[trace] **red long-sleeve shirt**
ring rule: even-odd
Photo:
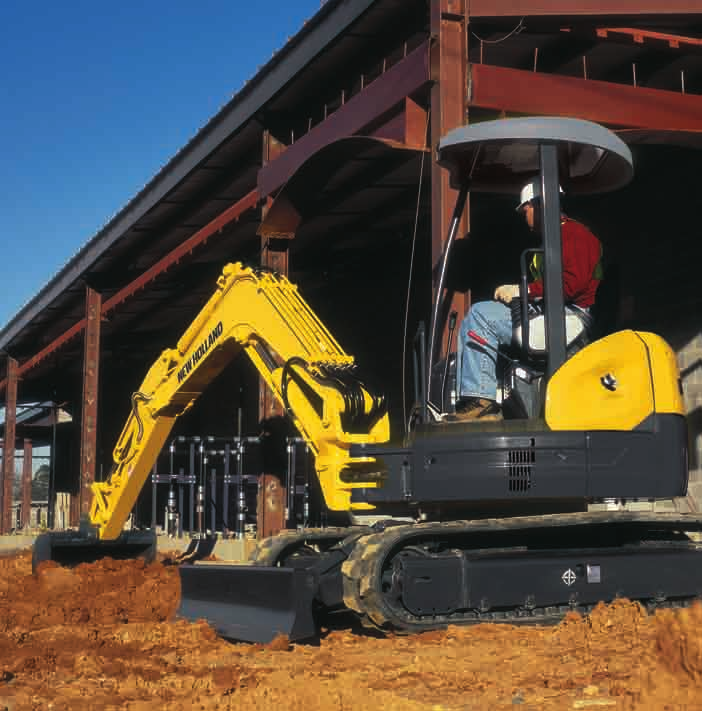
[[[590,230],[577,221],[564,217],[561,224],[563,280],[564,298],[567,303],[573,303],[583,308],[588,308],[594,303],[596,291],[602,277],[601,256],[601,243]],[[543,282],[541,270],[541,260],[536,263],[536,279],[529,284],[529,297],[543,297]]]

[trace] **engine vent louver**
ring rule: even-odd
[[[508,450],[508,488],[509,492],[526,492],[530,490],[532,486],[532,466],[535,462],[535,444],[534,439],[531,439],[531,446],[527,448]]]

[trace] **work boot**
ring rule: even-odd
[[[495,401],[484,398],[472,397],[470,398],[460,398],[456,404],[456,409],[455,414],[447,416],[446,420],[452,422],[478,421],[480,422],[499,421],[503,419],[500,405]]]

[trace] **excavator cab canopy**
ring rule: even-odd
[[[462,126],[448,133],[440,142],[437,149],[437,162],[449,171],[451,186],[459,191],[466,184],[471,191],[518,194],[525,183],[541,171],[540,149],[550,144],[556,151],[560,184],[566,194],[580,195],[607,192],[621,187],[628,183],[633,175],[633,160],[628,146],[610,130],[598,124],[579,119],[542,117],[503,119]]]
[[[566,336],[562,279],[560,190],[567,194],[582,195],[612,191],[627,184],[633,175],[633,163],[630,149],[612,131],[600,125],[580,119],[545,117],[528,117],[491,121],[459,127],[446,135],[437,146],[437,162],[450,172],[450,184],[458,194],[441,262],[431,322],[428,353],[427,382],[431,383],[439,320],[442,313],[445,278],[451,250],[465,205],[468,191],[518,194],[527,182],[538,176],[541,183],[541,223],[543,230],[545,330],[547,358],[546,377],[551,377],[566,360]],[[424,406],[425,417],[429,404],[436,393],[428,392]],[[523,311],[526,311],[526,296],[522,295]]]

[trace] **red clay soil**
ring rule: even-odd
[[[33,577],[29,553],[0,559],[0,710],[51,709],[56,710],[149,709],[274,709],[278,711],[345,711],[373,709],[427,710],[522,709],[637,709],[702,710],[702,605],[648,616],[638,605],[623,601],[598,608],[588,617],[570,616],[557,627],[533,628],[487,625],[408,636],[369,636],[346,630],[327,631],[317,645],[291,645],[282,637],[265,646],[228,643],[218,638],[206,624],[174,619],[178,598],[177,569],[157,563],[103,561],[69,570],[48,563]]]

